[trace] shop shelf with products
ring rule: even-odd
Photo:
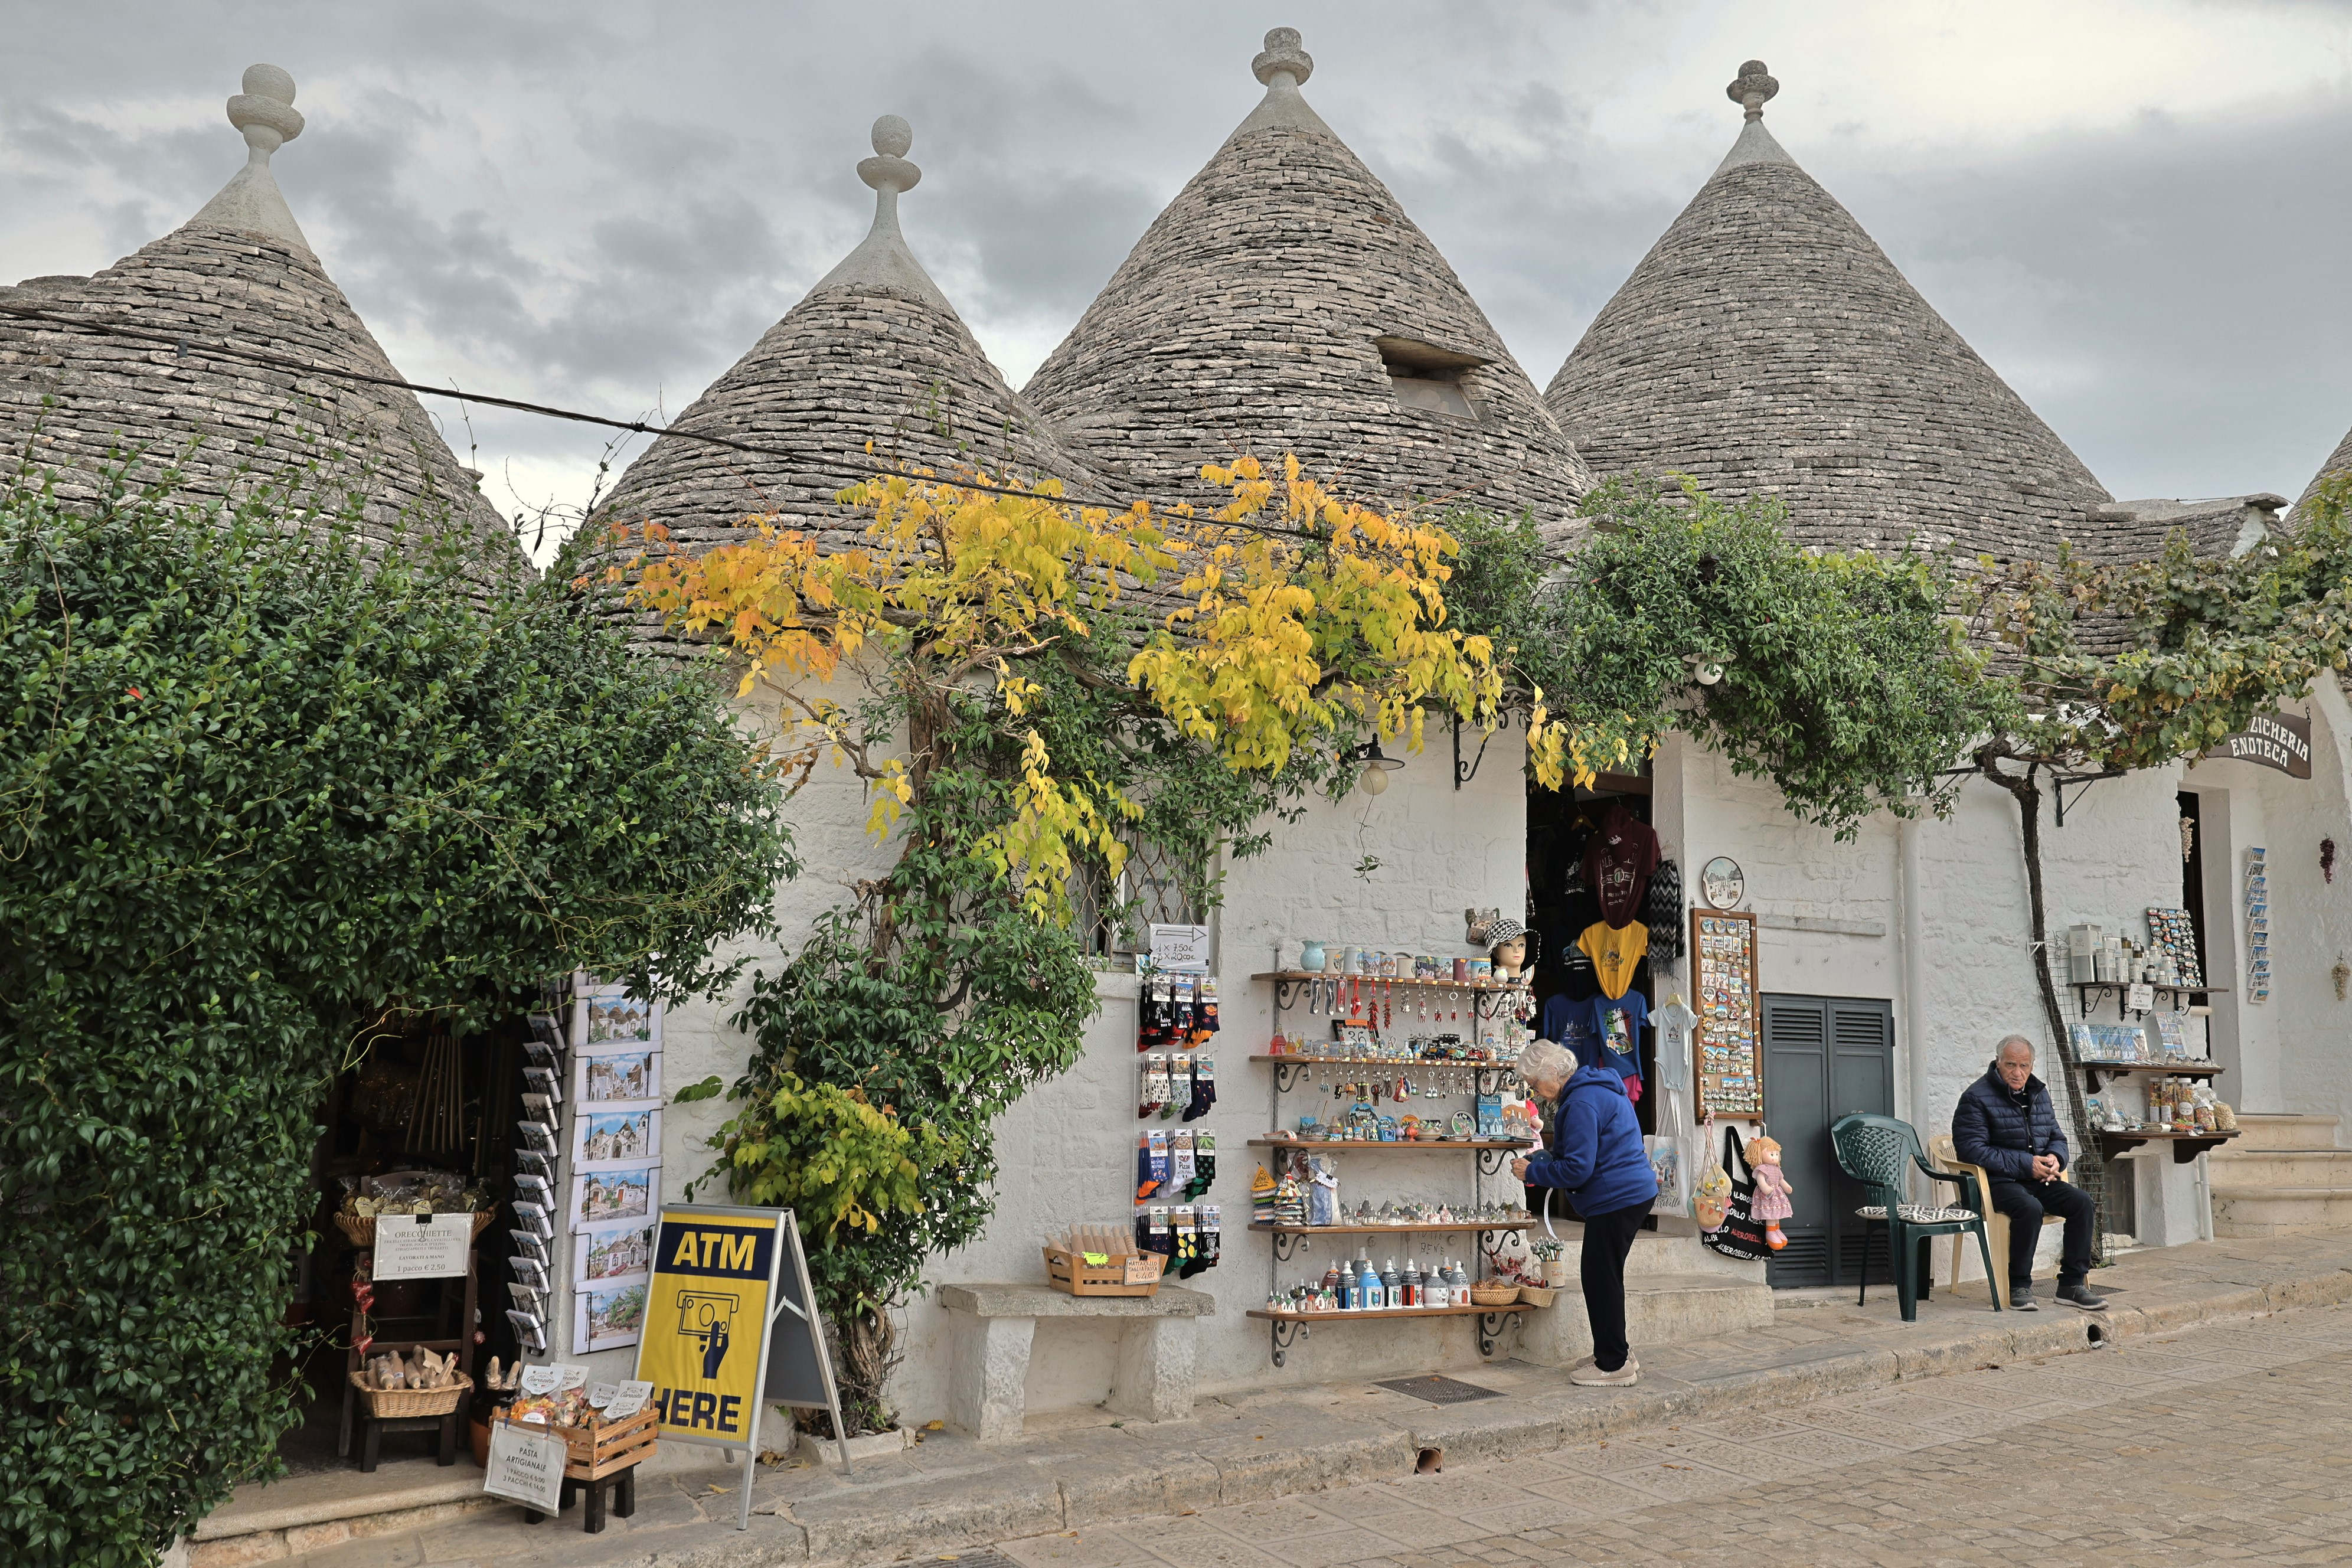
[[[2130,993],[2137,988],[2173,998],[2203,998],[2230,993],[2227,987],[2111,981],[2071,981],[2068,984],[2077,993],[2080,1016],[2087,1020],[2095,1010],[2111,1000],[2116,1004],[2119,1013],[2141,1017],[2154,1008],[2133,1005]],[[2191,1002],[2189,1005],[2201,1005],[2202,1002]]]
[[[2238,1131],[2188,1131],[2152,1130],[2100,1131],[2097,1134],[2104,1157],[2113,1159],[2147,1143],[2169,1145],[2176,1163],[2191,1163],[2198,1155],[2221,1146],[2240,1136]]]
[[[1248,1228],[1270,1237],[1268,1305],[1247,1315],[1268,1322],[1274,1365],[1285,1365],[1288,1350],[1317,1321],[1351,1324],[1411,1317],[1465,1317],[1478,1320],[1480,1353],[1491,1355],[1505,1321],[1523,1306],[1482,1307],[1472,1302],[1356,1310],[1287,1310],[1298,1293],[1280,1289],[1280,1268],[1320,1236],[1339,1237],[1469,1236],[1490,1259],[1534,1223],[1517,1205],[1486,1205],[1486,1182],[1529,1147],[1528,1138],[1498,1137],[1477,1118],[1516,1077],[1516,1026],[1531,1001],[1525,981],[1439,974],[1429,962],[1398,954],[1386,973],[1317,971],[1281,965],[1252,977],[1272,987],[1276,1047],[1251,1058],[1270,1068],[1269,1118],[1276,1131],[1246,1142],[1249,1149],[1287,1152],[1269,1161],[1276,1180],[1289,1187],[1288,1206],[1271,1221],[1262,1210]],[[1384,1220],[1339,1214],[1338,1223],[1298,1223],[1297,1185],[1307,1179],[1300,1162],[1311,1157],[1452,1150],[1477,1155],[1468,1200],[1458,1204],[1403,1205],[1427,1217]],[[1302,1117],[1303,1135],[1285,1129],[1284,1095],[1301,1089],[1339,1096],[1348,1112],[1327,1130]],[[1320,1018],[1332,1038],[1310,1043],[1284,1027],[1285,1015],[1296,1008]],[[1471,1110],[1441,1113],[1426,1102],[1464,1099]],[[1388,1111],[1419,1103],[1423,1112]]]
[[[2147,1074],[2214,1079],[2226,1070],[2221,1064],[2210,1060],[2084,1060],[2081,1063],[2090,1092],[2098,1092],[2104,1078],[2111,1080],[2126,1075]]]

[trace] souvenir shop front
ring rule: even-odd
[[[662,1102],[660,1007],[579,976],[478,1033],[457,1034],[440,1023],[388,1017],[367,1034],[354,1065],[337,1077],[322,1106],[310,1172],[316,1200],[308,1249],[297,1256],[292,1320],[307,1329],[296,1373],[310,1388],[302,1423],[280,1443],[290,1477],[355,1471],[478,1463],[497,1406],[515,1397],[514,1368],[566,1352],[633,1346],[641,1325],[659,1193]]]

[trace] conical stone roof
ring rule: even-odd
[[[2301,512],[2323,483],[2333,476],[2352,470],[2352,432],[2347,432],[2297,499],[2294,510]]]
[[[1780,495],[1788,505],[1793,534],[1804,543],[1839,548],[1896,548],[1914,542],[2006,558],[2046,557],[2062,536],[2081,536],[2086,510],[2110,499],[2085,466],[1921,297],[1847,211],[1789,156],[1762,124],[1762,106],[1779,89],[1760,61],[1748,61],[1727,92],[1746,108],[1746,123],[1727,157],[1595,319],[1545,394],[1561,426],[1598,473],[1686,471],[1718,496]]]
[[[1313,68],[1295,29],[1275,28],[1252,67],[1266,95],[1150,227],[1091,306],[1024,389],[1036,406],[1129,484],[1197,499],[1199,466],[1252,453],[1271,460],[1287,450],[1345,492],[1381,505],[1451,497],[1559,524],[1591,479],[1541,404],[1533,386],[1445,260],[1385,187],[1318,116],[1298,91]]]
[[[100,469],[133,456],[142,479],[176,465],[190,497],[228,497],[297,463],[318,463],[309,493],[330,507],[354,488],[366,495],[362,534],[379,546],[403,532],[438,531],[446,514],[487,576],[528,571],[509,527],[481,496],[412,393],[212,354],[215,346],[398,380],[398,373],[323,268],[296,222],[270,171],[270,154],[302,131],[291,78],[276,66],[251,67],[226,110],[249,147],[248,163],[188,223],[92,277],[41,277],[0,290],[0,306],[41,312],[40,320],[0,311],[0,458],[58,470],[61,493],[94,493]],[[142,336],[100,336],[96,327],[133,330]]]
[[[1071,492],[1099,496],[1102,481],[1062,445],[1033,409],[1014,394],[903,240],[897,199],[919,181],[920,170],[905,157],[913,138],[905,120],[885,115],[874,127],[875,155],[858,163],[859,176],[877,192],[877,216],[867,237],[675,420],[671,430],[722,437],[761,448],[753,453],[666,433],[632,464],[598,516],[599,525],[659,523],[676,544],[693,552],[748,536],[748,519],[765,515],[819,533],[821,546],[854,542],[864,523],[835,501],[835,493],[873,471],[907,462],[945,475],[972,468],[1028,481],[1058,476]]]

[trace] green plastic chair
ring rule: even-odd
[[[1915,1322],[1922,1282],[1933,1280],[1927,1252],[1934,1237],[1972,1232],[1978,1240],[1995,1310],[2006,1310],[1996,1283],[1987,1229],[1983,1217],[1985,1198],[1971,1174],[1940,1171],[1927,1163],[1914,1128],[1896,1118],[1857,1112],[1839,1119],[1830,1130],[1836,1159],[1848,1176],[1869,1189],[1871,1203],[1855,1210],[1865,1225],[1860,1304],[1865,1301],[1872,1223],[1883,1223],[1887,1227],[1890,1256],[1903,1321]],[[1962,1206],[1946,1208],[1905,1202],[1906,1171],[1915,1167],[1932,1181],[1958,1186]]]

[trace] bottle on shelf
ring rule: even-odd
[[[1423,1284],[1424,1304],[1442,1309],[1451,1304],[1449,1285],[1442,1264],[1433,1266]]]
[[[1358,1310],[1383,1310],[1385,1303],[1381,1279],[1366,1257],[1362,1261],[1359,1282]]]
[[[1405,1304],[1402,1299],[1401,1279],[1392,1258],[1384,1265],[1381,1274],[1381,1282],[1384,1307],[1389,1310],[1401,1310]]]
[[[1404,1305],[1408,1308],[1418,1308],[1425,1305],[1423,1278],[1415,1261],[1409,1258],[1402,1273],[1402,1279],[1404,1294]]]

